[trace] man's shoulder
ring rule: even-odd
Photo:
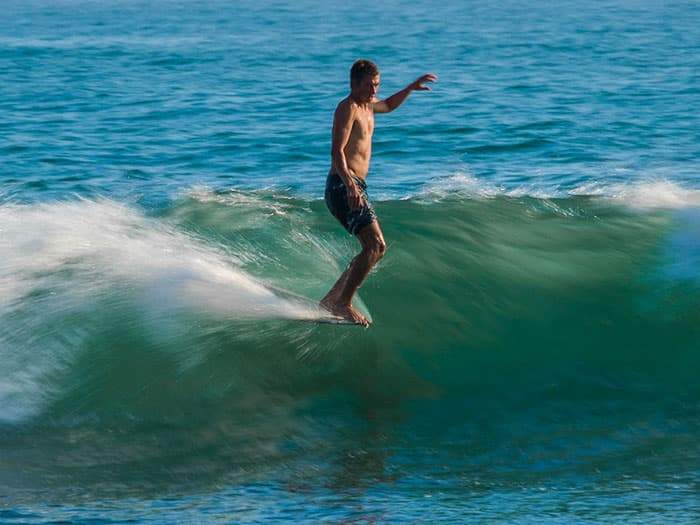
[[[337,109],[351,109],[355,107],[355,102],[348,96],[339,101],[337,105]]]
[[[350,117],[355,113],[356,105],[354,101],[348,96],[340,101],[337,105],[336,110],[336,114],[339,114]]]

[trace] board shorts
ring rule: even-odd
[[[343,181],[337,173],[330,173],[327,178],[325,192],[325,201],[328,208],[331,213],[343,226],[350,234],[357,235],[365,226],[377,221],[376,213],[368,198],[366,182],[358,177],[353,177],[361,193],[362,199],[360,207],[351,210],[348,202],[347,193],[347,189]]]

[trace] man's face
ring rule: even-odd
[[[380,81],[380,75],[377,75],[371,76],[366,76],[358,82],[356,88],[357,98],[363,102],[369,102],[375,97],[379,89]]]

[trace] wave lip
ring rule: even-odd
[[[417,196],[420,197],[431,197],[439,199],[454,196],[484,198],[491,198],[506,194],[506,190],[502,187],[484,181],[467,172],[458,172],[450,176],[446,177],[435,178],[427,182],[422,188]]]
[[[633,208],[644,209],[675,209],[700,207],[700,190],[686,188],[674,182],[667,180],[651,180],[647,181],[638,181],[627,183],[609,184],[591,183],[577,187],[569,192],[570,195],[582,195],[598,197],[606,200],[623,204]]]
[[[450,176],[433,179],[425,184],[416,197],[441,200],[449,197],[486,199],[500,197],[530,197],[538,199],[548,199],[578,197],[591,197],[605,201],[619,204],[635,209],[676,209],[700,207],[700,190],[686,187],[666,179],[643,180],[624,183],[609,183],[593,182],[584,184],[568,190],[540,188],[533,184],[510,188],[485,181],[467,172],[459,172]]]

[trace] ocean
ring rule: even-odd
[[[696,2],[612,1],[580,2],[371,2],[135,0],[3,0],[0,33],[0,523],[424,523],[697,523],[700,519],[700,116],[700,9]],[[349,68],[357,58],[372,58],[382,71],[381,99],[429,71],[440,77],[429,92],[414,92],[397,111],[377,117],[368,188],[388,245],[387,254],[359,291],[358,303],[373,319],[371,328],[314,323],[307,304],[270,291],[280,288],[317,302],[360,248],[327,211],[322,195],[329,166],[333,110],[348,93]]]

